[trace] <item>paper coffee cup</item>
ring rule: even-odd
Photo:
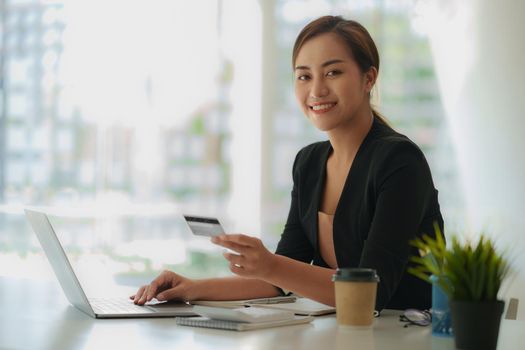
[[[379,280],[376,270],[363,268],[342,268],[337,270],[332,279],[335,285],[336,313],[337,321],[338,325],[343,326],[366,329],[372,326],[374,319],[374,311],[376,299],[377,287]]]

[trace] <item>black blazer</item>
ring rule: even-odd
[[[399,309],[414,308],[425,309],[431,306],[431,285],[407,273],[407,267],[411,265],[408,257],[418,254],[416,249],[408,244],[410,240],[425,233],[434,236],[433,222],[437,222],[443,232],[443,221],[438,202],[438,192],[434,187],[429,167],[421,150],[405,136],[396,132],[376,117],[371,129],[363,141],[356,155],[348,175],[335,213],[333,225],[333,240],[338,267],[364,267],[376,269],[381,280],[378,286],[376,305],[377,311],[386,308]],[[333,149],[328,141],[311,144],[298,152],[293,167],[293,186],[290,212],[275,253],[318,266],[328,267],[320,255],[318,243],[318,212],[324,189],[327,159]]]

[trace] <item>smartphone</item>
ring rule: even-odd
[[[220,235],[225,233],[220,223],[217,218],[189,215],[183,215],[189,227],[193,234],[203,236],[211,237]]]

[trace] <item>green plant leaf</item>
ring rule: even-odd
[[[427,275],[423,272],[415,268],[409,267],[407,270],[408,272],[421,279],[429,283],[431,283],[431,282],[428,275]]]
[[[428,282],[431,274],[438,277],[437,283],[448,296],[456,300],[479,301],[495,301],[502,282],[509,272],[509,264],[504,255],[496,251],[494,242],[482,232],[476,244],[469,241],[462,242],[456,237],[452,238],[451,246],[447,249],[444,237],[438,225],[434,223],[435,238],[425,234],[411,241],[410,244],[419,250],[422,256],[412,256],[409,260],[413,265],[408,268],[408,272]]]
[[[438,247],[440,247],[440,250],[444,251],[446,247],[446,245],[443,234],[441,231],[441,230],[437,221],[434,221],[433,224],[434,230],[436,234],[436,242]]]
[[[494,300],[497,292],[497,258],[495,255],[491,255],[493,256],[490,256],[487,270],[487,291],[486,296],[487,300]]]

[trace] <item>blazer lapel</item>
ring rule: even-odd
[[[328,146],[319,153],[319,162],[320,166],[317,170],[317,174],[312,174],[312,179],[311,183],[313,187],[312,198],[307,211],[307,215],[306,219],[309,230],[308,231],[317,256],[320,256],[319,252],[318,239],[319,235],[318,228],[318,212],[320,207],[322,196],[324,192],[324,187],[326,175],[326,163],[331,150],[331,145],[327,140],[326,145]]]

